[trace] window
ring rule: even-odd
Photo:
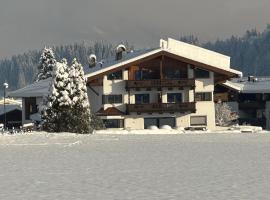
[[[105,104],[111,104],[122,103],[122,95],[103,95],[102,98],[102,103]]]
[[[124,120],[122,119],[104,119],[103,122],[106,128],[123,128],[124,126]]]
[[[191,116],[190,119],[190,125],[193,126],[207,126],[207,117],[205,116]]]
[[[170,103],[181,103],[182,101],[182,94],[180,93],[168,93],[167,96],[167,102]]]
[[[122,80],[122,70],[115,72],[110,74],[107,76],[107,80]]]
[[[212,93],[210,92],[197,92],[199,93],[195,93],[195,101],[212,101]]]
[[[195,68],[194,70],[194,74],[195,78],[210,78],[210,74],[209,71],[203,70],[204,69]]]
[[[143,104],[151,102],[150,101],[150,95],[148,94],[135,94],[135,104]]]
[[[36,102],[36,98],[32,97],[28,97],[30,98],[25,98],[25,118],[26,120],[30,120],[30,115],[31,115],[38,112]]]

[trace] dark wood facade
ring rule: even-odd
[[[195,86],[195,79],[181,79],[177,80],[169,79],[153,79],[151,80],[130,80],[126,81],[126,89],[130,89],[147,88],[158,88],[169,87],[167,88],[175,87],[183,89],[183,87],[190,87],[193,89]]]

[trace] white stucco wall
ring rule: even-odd
[[[169,37],[167,42],[160,43],[163,44],[163,48],[168,50],[181,56],[186,58],[200,62],[208,65],[221,67],[222,68],[229,69],[230,67],[230,57],[216,52],[212,51],[193,45],[176,40],[170,38]]]

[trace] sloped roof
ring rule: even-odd
[[[230,68],[230,57],[224,55],[216,52],[212,51],[193,45],[182,42],[169,38],[168,41],[160,40],[166,44],[158,48],[144,50],[136,51],[129,53],[121,60],[117,60],[113,57],[103,61],[103,65],[97,64],[94,68],[84,67],[85,73],[85,77],[88,78],[94,77],[100,74],[122,67],[140,60],[160,53],[164,53],[168,55],[173,55],[180,59],[187,62],[191,61],[195,64],[201,65],[210,70],[216,71],[220,71],[222,73],[226,73],[237,76],[242,76],[242,72],[235,70]]]
[[[231,81],[226,81],[226,82],[221,85],[223,85],[232,89],[240,92],[241,93],[270,93],[270,77],[259,77],[258,76],[257,81],[248,81],[247,78],[239,79],[234,79]]]
[[[134,51],[126,54],[121,60],[116,60],[115,57],[112,57],[108,59],[104,60],[103,59],[102,66],[99,64],[92,68],[89,68],[88,66],[84,68],[85,73],[85,77],[87,78],[110,70],[113,69],[120,67],[124,65],[132,62],[146,57],[152,55],[156,53],[161,52],[161,49],[159,48],[155,48],[157,49],[150,49]]]
[[[0,115],[3,115],[5,112],[5,110],[7,114],[8,113],[14,110],[20,110],[21,112],[22,109],[20,105],[11,105],[9,104],[5,106],[6,107],[4,111],[4,106],[5,105],[0,105]]]
[[[47,78],[49,79],[38,81],[40,82],[35,82],[32,84],[25,87],[12,92],[9,92],[7,95],[7,96],[12,97],[41,97],[48,94],[49,85],[51,80],[51,78]]]
[[[107,59],[102,60],[102,67],[98,62],[97,65],[94,67],[90,68],[89,66],[85,66],[84,69],[85,76],[87,77],[92,73],[100,71],[102,68],[102,70],[107,68],[111,66],[119,64],[134,58],[141,56],[154,50],[160,49],[158,48],[153,48],[151,49],[146,49],[133,51],[125,54],[121,60],[116,60],[114,56],[111,57]]]

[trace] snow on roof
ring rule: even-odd
[[[112,68],[115,68],[122,65],[128,61],[129,62],[133,61],[134,59],[137,60],[142,56],[145,55],[145,57],[148,56],[149,53],[154,53],[161,50],[158,48],[152,49],[137,50],[129,53],[124,54],[126,55],[120,60],[116,60],[114,56],[111,57],[107,59],[105,59],[96,64],[96,66],[91,68],[88,66],[84,67],[85,78],[86,77],[90,77],[91,75],[95,75],[104,71],[106,71]],[[100,64],[102,61],[102,67],[101,64]]]
[[[270,93],[270,77],[259,77],[258,76],[257,81],[248,81],[248,79],[246,76],[245,78],[239,79],[234,79],[231,81],[226,81],[226,82],[222,84],[227,87],[231,88],[240,92],[241,93]]]
[[[21,106],[19,105],[11,105],[9,104],[5,106],[6,108],[5,109],[6,113],[10,112],[14,110],[21,110]],[[0,115],[3,115],[5,113],[4,110],[4,106],[2,105],[0,105]]]
[[[127,53],[121,60],[116,60],[114,56],[106,60],[101,61],[102,65],[98,64],[94,68],[89,68],[88,66],[84,68],[85,72],[85,76],[86,78],[97,75],[104,72],[126,65],[130,63],[147,57],[163,51],[182,57],[193,60],[199,63],[205,64],[237,75],[242,77],[242,72],[235,70],[230,68],[230,57],[216,52],[212,51],[193,45],[189,44],[169,38],[168,37],[168,41],[161,40],[159,48],[148,49],[144,50],[135,51],[131,53]]]
[[[51,78],[47,78],[49,79],[38,81],[40,82],[34,82],[34,83],[29,85],[25,87],[12,92],[9,92],[8,95],[10,97],[41,97],[48,94],[49,85],[51,80]]]
[[[17,100],[16,98],[16,100],[12,98],[5,98],[5,103],[6,105],[9,104],[15,105],[13,104],[17,105],[21,105],[22,104],[21,100]],[[0,101],[0,105],[3,105],[4,103],[4,99],[3,97]]]

